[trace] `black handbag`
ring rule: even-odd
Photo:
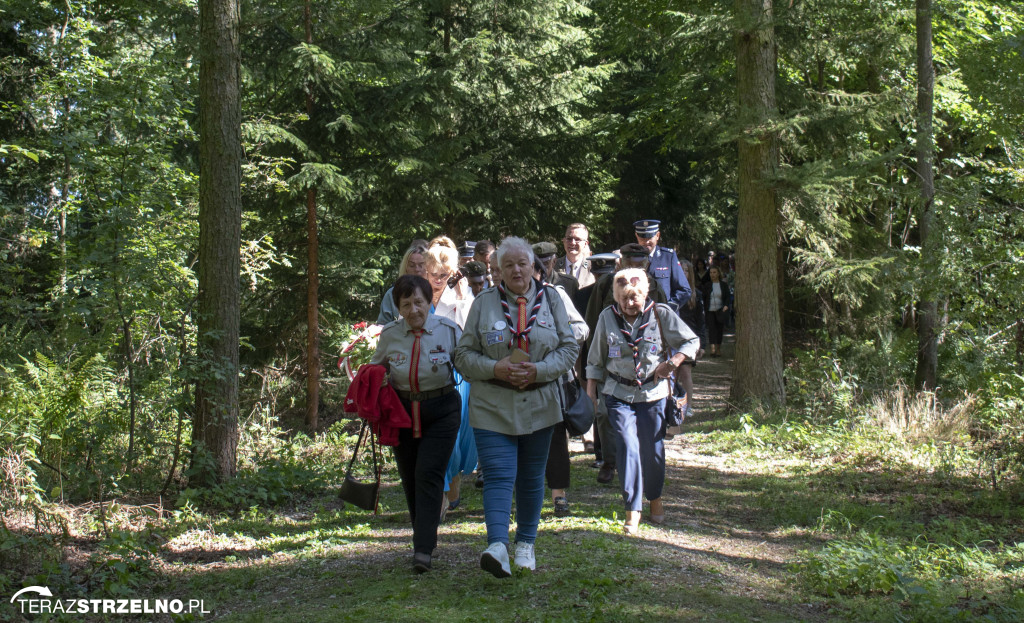
[[[574,373],[572,381],[563,385],[565,401],[565,406],[563,412],[563,421],[570,437],[576,437],[581,436],[593,426],[595,415],[593,402],[582,388],[578,378]]]
[[[364,420],[357,442],[348,465],[343,483],[340,490],[339,497],[344,501],[364,510],[377,512],[381,474],[377,457],[378,449],[370,423]],[[366,436],[369,436],[373,461],[374,481],[370,482],[363,482],[353,477],[353,467],[363,441]]]

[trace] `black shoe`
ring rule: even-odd
[[[558,517],[563,517],[571,515],[570,506],[566,498],[564,497],[556,497],[553,502],[554,510],[554,515]]]
[[[432,570],[431,557],[429,554],[419,552],[414,554],[413,563],[413,571],[418,574],[421,574]]]
[[[600,467],[597,477],[597,482],[601,484],[606,484],[611,483],[614,477],[615,467],[610,465],[606,462]]]

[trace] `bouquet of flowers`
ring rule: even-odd
[[[354,324],[348,328],[347,335],[341,346],[341,354],[337,363],[338,367],[352,380],[361,365],[368,363],[376,348],[382,325],[370,324],[364,321]]]

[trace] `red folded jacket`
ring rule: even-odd
[[[400,428],[411,428],[412,424],[411,418],[402,405],[398,396],[387,380],[387,369],[383,366],[379,365],[363,364],[358,370],[347,393],[344,408],[345,412],[354,413],[370,422],[374,433],[378,436],[379,444],[393,446],[398,445],[398,436]]]

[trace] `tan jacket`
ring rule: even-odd
[[[512,335],[506,326],[506,319],[501,306],[497,287],[488,288],[477,296],[470,310],[462,336],[455,351],[456,368],[470,382],[469,411],[470,424],[474,427],[509,435],[526,435],[562,421],[562,405],[561,392],[557,380],[572,367],[579,353],[580,347],[571,330],[567,312],[560,296],[553,287],[547,286],[537,318],[529,336],[529,355],[537,370],[536,389],[519,390],[498,386],[486,381],[495,379],[493,371],[495,364],[509,354]],[[515,295],[507,291],[513,323],[517,323]],[[536,294],[534,285],[525,295],[531,302]]]

